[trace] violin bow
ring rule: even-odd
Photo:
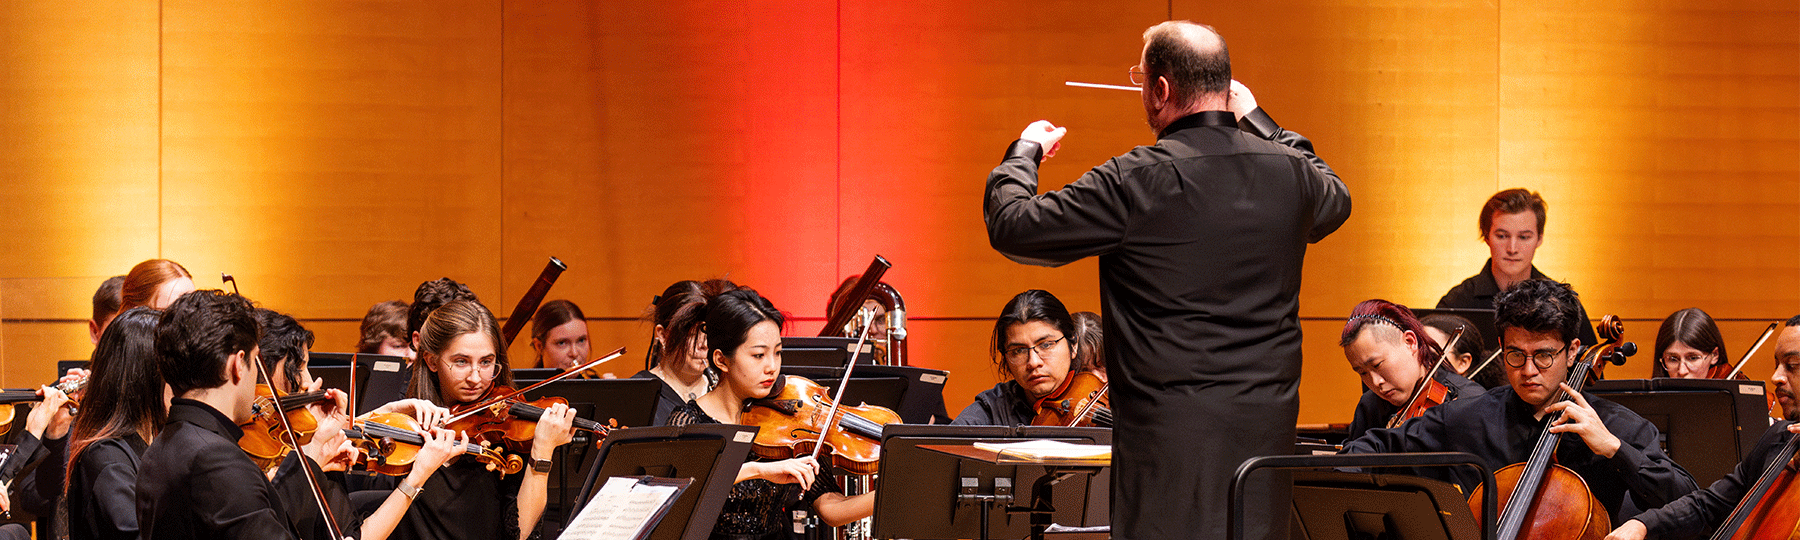
[[[274,413],[286,435],[287,442],[292,450],[301,453],[301,459],[306,459],[297,436],[286,416],[285,409],[280,400],[280,392],[274,388],[272,380],[259,358],[251,357],[246,350],[246,360],[255,366],[259,379],[270,385],[270,399],[274,404]],[[302,462],[299,467],[311,488],[316,502],[330,533],[332,538],[344,538],[342,530],[326,500],[324,493],[311,467]],[[234,294],[242,296],[232,275],[221,272],[222,282],[231,284]]]
[[[1470,377],[1481,372],[1494,362],[1501,354],[1504,350],[1502,347],[1501,349],[1496,349],[1480,366],[1468,372]]]
[[[810,456],[816,461],[823,447],[827,436],[837,424],[836,417],[854,367],[857,355],[861,353],[868,336],[873,320],[873,310],[860,309],[856,314],[863,318],[862,330],[855,345],[850,349],[847,364],[841,377],[826,418],[825,428],[820,431]]]
[[[1777,323],[1771,322],[1762,334],[1752,346],[1742,357],[1734,367],[1732,371],[1723,378],[1726,379],[1736,378],[1744,366],[1765,343],[1773,334],[1777,328]]]
[[[623,346],[612,352],[578,366],[573,367],[544,380],[513,392],[488,398],[470,407],[462,413],[447,418],[444,423],[449,424],[478,413],[482,410],[532,390],[582,372],[600,364],[623,356],[626,350]]]

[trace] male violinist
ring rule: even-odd
[[[1796,382],[1800,382],[1800,314],[1787,321],[1775,344],[1776,368],[1773,373],[1774,393],[1788,420],[1776,422],[1766,430],[1754,448],[1734,470],[1707,488],[1695,491],[1660,508],[1645,512],[1619,526],[1608,536],[1607,540],[1638,540],[1649,536],[1659,538],[1678,538],[1701,537],[1723,525],[1727,518],[1758,480],[1778,450],[1787,444],[1800,430],[1800,424],[1792,420],[1800,417],[1800,400],[1796,400]]]
[[[1575,292],[1568,285],[1548,280],[1526,280],[1495,296],[1496,322],[1502,336],[1502,355],[1508,386],[1496,387],[1481,395],[1436,406],[1396,429],[1376,429],[1345,445],[1345,453],[1412,452],[1465,452],[1478,456],[1490,470],[1526,461],[1549,415],[1560,412],[1562,418],[1548,430],[1560,438],[1555,461],[1580,475],[1617,523],[1648,508],[1655,508],[1697,489],[1693,478],[1660,450],[1658,430],[1646,420],[1622,406],[1586,393],[1570,393],[1567,401],[1552,400],[1559,388],[1568,393],[1565,381],[1585,344],[1578,337],[1578,327],[1584,324]],[[1455,482],[1471,493],[1481,480],[1470,470],[1421,469],[1420,474]]]
[[[141,457],[136,493],[138,519],[143,538],[243,538],[274,539],[299,537],[287,516],[292,512],[319,511],[314,501],[286,495],[311,492],[301,474],[278,474],[273,484],[236,444],[243,432],[237,425],[252,417],[260,329],[249,300],[217,290],[184,294],[167,308],[156,328],[157,365],[174,395],[165,427]],[[320,474],[317,464],[347,460],[353,451],[342,445],[343,435],[322,425],[312,444],[304,446],[301,464]],[[336,483],[326,482],[327,493],[342,490]]]

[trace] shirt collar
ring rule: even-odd
[[[243,436],[243,431],[224,414],[204,402],[186,398],[174,398],[171,402],[168,422],[184,421],[217,434],[235,442]]]
[[[1226,127],[1237,128],[1237,121],[1235,115],[1229,111],[1201,111],[1176,120],[1159,133],[1159,139],[1168,137],[1178,131],[1191,128],[1202,127]]]

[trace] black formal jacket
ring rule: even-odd
[[[1428,409],[1425,414],[1393,429],[1374,429],[1345,445],[1344,453],[1409,452],[1466,452],[1481,458],[1490,471],[1527,460],[1546,422],[1534,418],[1534,408],[1520,399],[1510,386],[1493,388],[1477,397],[1458,400]],[[1607,508],[1615,525],[1635,516],[1643,509],[1659,507],[1697,489],[1694,479],[1662,451],[1657,428],[1625,407],[1590,394],[1582,393],[1608,430],[1623,443],[1612,458],[1598,457],[1577,435],[1562,434],[1556,452],[1556,462],[1582,476],[1597,499]],[[1468,494],[1482,482],[1479,475],[1465,467],[1419,469],[1417,474],[1456,483]]]
[[[1753,449],[1733,471],[1707,488],[1695,491],[1665,506],[1640,514],[1636,518],[1645,524],[1650,538],[1678,539],[1683,538],[1705,538],[1724,523],[1732,511],[1752,488],[1775,455],[1794,435],[1786,430],[1793,421],[1779,421],[1766,430]]]
[[[959,413],[951,425],[995,426],[1013,426],[1030,425],[1036,414],[1031,402],[1026,397],[1024,390],[1015,382],[1009,381],[996,386],[977,395],[972,403]]]
[[[1241,127],[1229,111],[1207,111],[1180,118],[1161,132],[1158,141],[1104,162],[1060,190],[1037,194],[1040,145],[1021,140],[1014,143],[987,179],[984,211],[991,246],[1016,262],[1054,266],[1097,255],[1114,428],[1113,532],[1116,538],[1224,538],[1229,482],[1238,465],[1249,456],[1292,453],[1302,351],[1297,302],[1306,247],[1338,229],[1350,216],[1350,198],[1344,184],[1299,134],[1284,131],[1259,109],[1246,116]],[[1285,514],[1290,504],[1273,474],[1253,484],[1249,506],[1256,515]],[[1251,537],[1285,536],[1286,520],[1252,526]]]
[[[1346,441],[1355,440],[1371,429],[1385,427],[1390,417],[1399,412],[1400,407],[1389,403],[1373,392],[1364,391],[1355,409],[1353,420],[1349,426]],[[1440,370],[1434,379],[1446,385],[1449,395],[1448,400],[1452,401],[1481,395],[1485,392],[1484,388],[1470,380],[1447,369]]]
[[[670,385],[665,380],[658,392],[658,397],[652,425],[659,426],[667,425],[668,419],[672,412],[684,404],[688,400],[683,397]],[[635,374],[630,377],[640,379],[647,378],[661,380],[658,376],[646,369]]]
[[[1465,280],[1448,291],[1437,303],[1436,308],[1481,309],[1494,309],[1494,297],[1501,292],[1492,272],[1492,262],[1490,257],[1479,273]],[[1578,298],[1577,305],[1582,323],[1578,331],[1582,346],[1594,345],[1598,339],[1592,323]],[[1530,271],[1530,279],[1550,279],[1533,266]],[[1495,343],[1499,343],[1503,336],[1493,336],[1494,343],[1482,344],[1484,349],[1489,349]]]
[[[73,540],[136,540],[139,536],[135,496],[140,458],[148,444],[134,434],[127,437],[110,438],[90,444],[70,467],[67,493],[69,538]]]
[[[317,503],[308,498],[285,497],[281,494],[308,492],[303,474],[284,474],[280,471],[298,471],[297,467],[283,465],[273,484],[236,443],[244,432],[227,417],[203,402],[178,397],[172,401],[165,427],[140,457],[136,490],[137,519],[143,539],[273,539],[318,538],[314,531],[295,531],[292,515],[298,512],[317,512]],[[321,479],[323,489],[342,495],[342,487],[320,473],[310,459],[299,458],[296,451],[288,458],[304,461]],[[353,524],[342,524],[350,535],[356,530]]]

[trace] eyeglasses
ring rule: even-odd
[[[1141,86],[1147,81],[1147,73],[1140,70],[1140,66],[1133,65],[1128,71],[1130,81],[1135,85]]]
[[[458,358],[449,363],[450,368],[457,373],[468,373],[472,368],[476,374],[483,379],[490,380],[495,379],[498,375],[500,366],[497,361],[491,358],[487,358],[477,362],[471,362],[465,358]]]
[[[1507,365],[1516,368],[1524,368],[1526,356],[1531,357],[1535,366],[1539,369],[1548,369],[1554,362],[1556,358],[1569,348],[1566,342],[1562,347],[1555,351],[1531,353],[1516,349],[1508,349],[1502,355]]]
[[[1666,355],[1662,360],[1663,365],[1666,370],[1672,371],[1684,364],[1688,364],[1698,367],[1705,367],[1711,363],[1710,355],[1707,355],[1696,352],[1685,356],[1673,354]]]
[[[1039,356],[1048,355],[1055,347],[1059,343],[1066,339],[1066,335],[1053,339],[1047,340],[1031,346],[1017,346],[1005,349],[1002,356],[1008,362],[1015,365],[1021,365],[1027,362],[1031,351],[1035,350]]]

